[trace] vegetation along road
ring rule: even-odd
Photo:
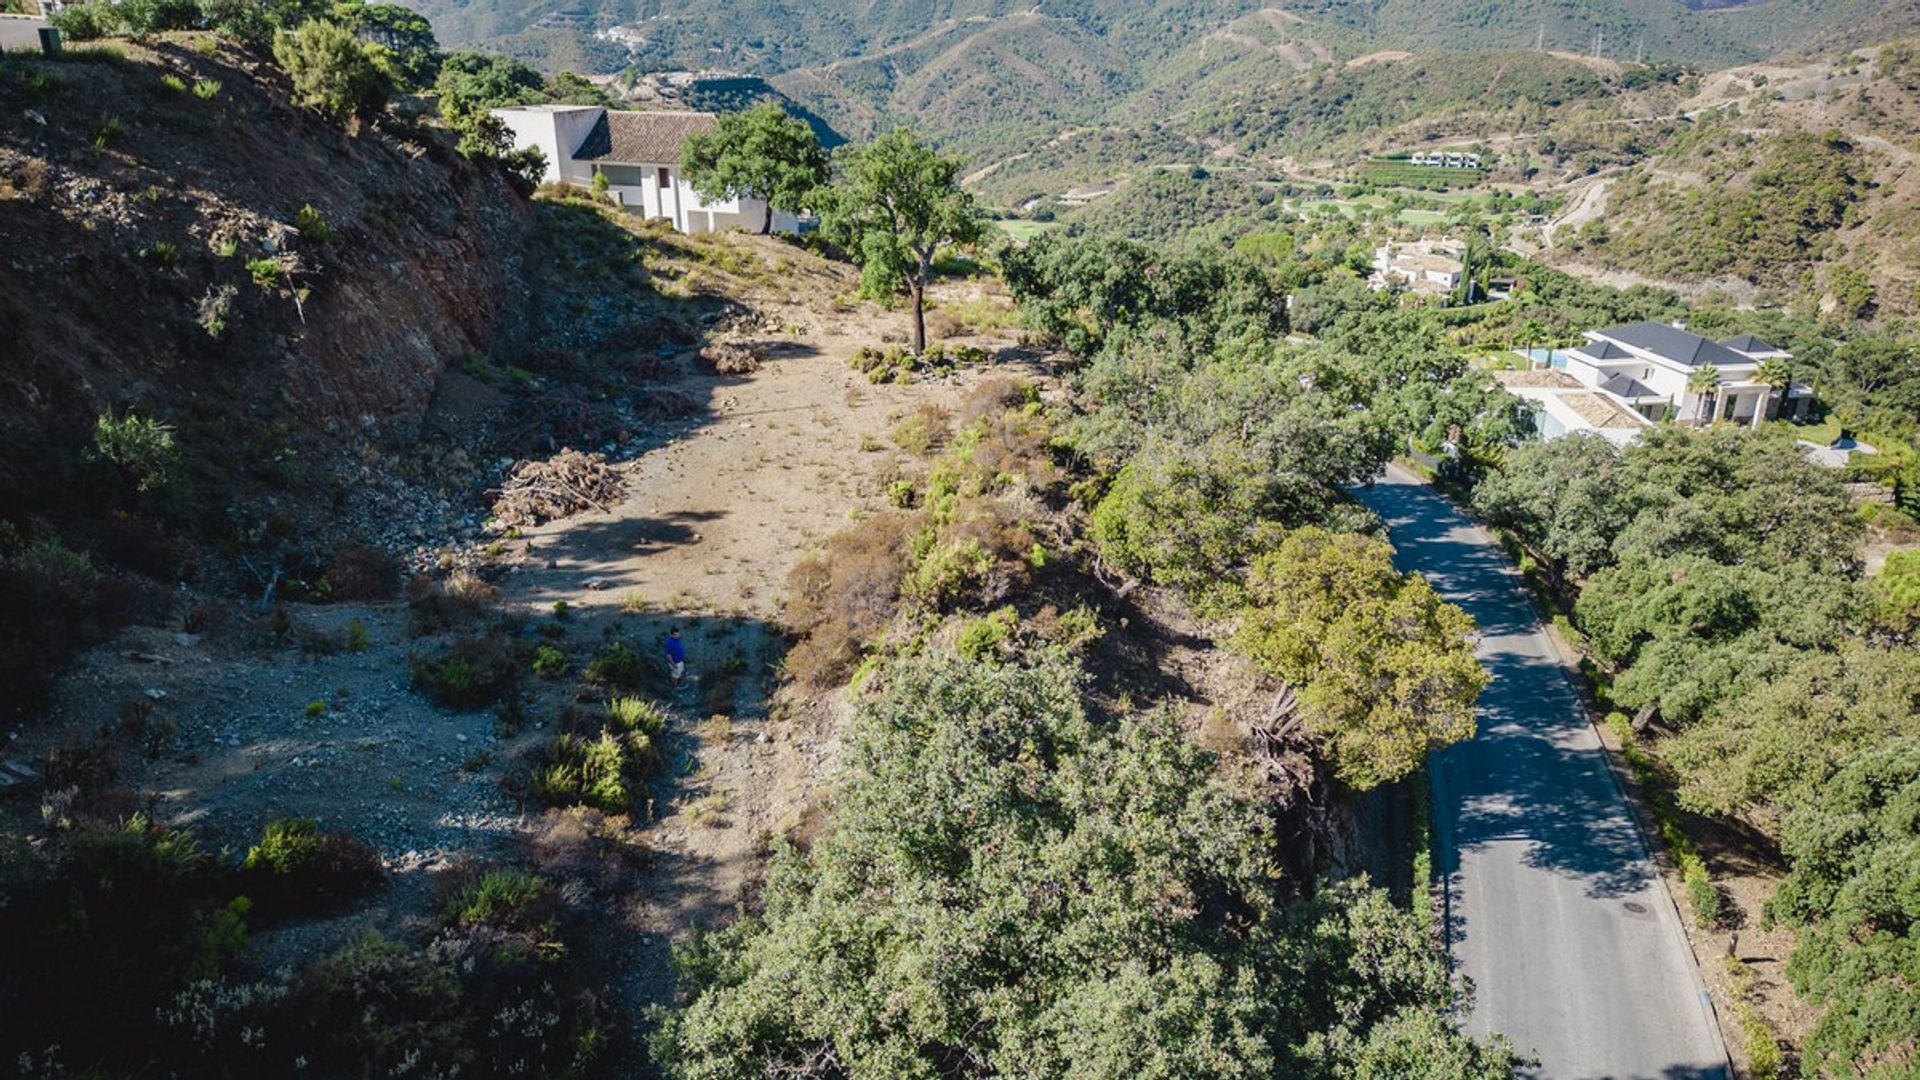
[[[1437,865],[1446,889],[1446,933],[1457,967],[1474,985],[1470,1033],[1502,1032],[1522,1055],[1538,1058],[1537,1077],[1679,1080],[1727,1076],[1725,1053],[1681,926],[1603,756],[1603,750],[1511,565],[1494,541],[1437,494],[1403,472],[1393,469],[1361,498],[1388,524],[1403,569],[1424,573],[1439,592],[1475,617],[1481,632],[1479,655],[1493,678],[1482,696],[1476,737],[1435,754],[1431,766]]]

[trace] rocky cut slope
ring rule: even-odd
[[[177,36],[145,46],[116,45],[72,52],[59,63],[12,55],[0,65],[0,313],[0,519],[57,512],[75,486],[96,479],[88,465],[98,416],[135,410],[169,423],[193,487],[223,490],[263,471],[284,482],[284,463],[304,443],[405,439],[415,432],[445,365],[515,335],[518,252],[532,225],[526,205],[498,174],[462,161],[437,133],[397,119],[348,134],[291,105],[280,70],[205,37]]]

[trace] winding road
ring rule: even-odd
[[[1478,735],[1434,755],[1430,768],[1437,871],[1443,877],[1448,940],[1457,970],[1470,979],[1475,996],[1467,1027],[1472,1034],[1504,1033],[1522,1055],[1538,1060],[1521,1075],[1565,1080],[1729,1080],[1726,1053],[1676,911],[1653,865],[1595,732],[1511,564],[1491,537],[1435,492],[1400,469],[1394,469],[1358,496],[1388,524],[1401,569],[1417,571],[1478,621],[1480,656],[1493,678],[1481,698]]]

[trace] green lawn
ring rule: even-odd
[[[993,226],[1016,242],[1024,243],[1043,233],[1056,230],[1064,226],[1059,222],[1043,222],[1020,219],[1009,219],[992,221]]]
[[[1855,427],[1851,429],[1855,438],[1873,447],[1891,460],[1905,461],[1915,453],[1914,445],[1893,435]],[[1769,427],[1783,427],[1792,432],[1796,438],[1823,445],[1829,444],[1838,437],[1843,426],[1839,421],[1830,416],[1822,422],[1815,424],[1796,424],[1780,421],[1769,422]]]

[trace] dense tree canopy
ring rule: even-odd
[[[806,209],[812,197],[829,179],[828,157],[812,128],[777,104],[767,103],[721,115],[716,130],[691,134],[682,150],[682,170],[688,181],[703,198],[713,201],[750,196],[768,201],[768,211],[761,232],[771,231],[773,208],[794,211]]]
[[[387,68],[401,88],[417,92],[432,88],[438,73],[440,61],[439,46],[428,19],[417,11],[399,4],[343,0],[334,6],[331,17],[374,47],[374,55]]]
[[[1327,748],[1340,778],[1360,789],[1405,776],[1419,768],[1430,750],[1472,736],[1475,722],[1474,704],[1488,677],[1473,655],[1471,617],[1440,598],[1423,577],[1394,570],[1391,546],[1375,538],[1303,527],[1254,561],[1247,604],[1231,644],[1298,689],[1300,714]]]
[[[1795,867],[1770,904],[1770,915],[1799,929],[1800,943],[1789,961],[1788,975],[1798,992],[1826,1010],[1802,1049],[1809,1064],[1829,1075],[1857,1075],[1891,1080],[1920,1073],[1920,919],[1920,737],[1906,737],[1863,751],[1819,789],[1786,823],[1782,845]]]
[[[1262,799],[1189,742],[1162,713],[1098,720],[1082,707],[1076,672],[1055,661],[1030,670],[921,660],[888,669],[884,694],[859,708],[833,827],[809,853],[783,851],[767,884],[765,910],[703,940],[681,957],[691,1001],[664,1024],[656,1048],[671,1075],[689,1080],[787,1075],[883,1079],[1011,1076],[1038,1078],[1394,1077],[1472,1079],[1509,1076],[1504,1051],[1468,1042],[1442,1016],[1452,994],[1442,959],[1428,947],[1419,921],[1358,881],[1326,888],[1311,898],[1290,899],[1274,871]]]

